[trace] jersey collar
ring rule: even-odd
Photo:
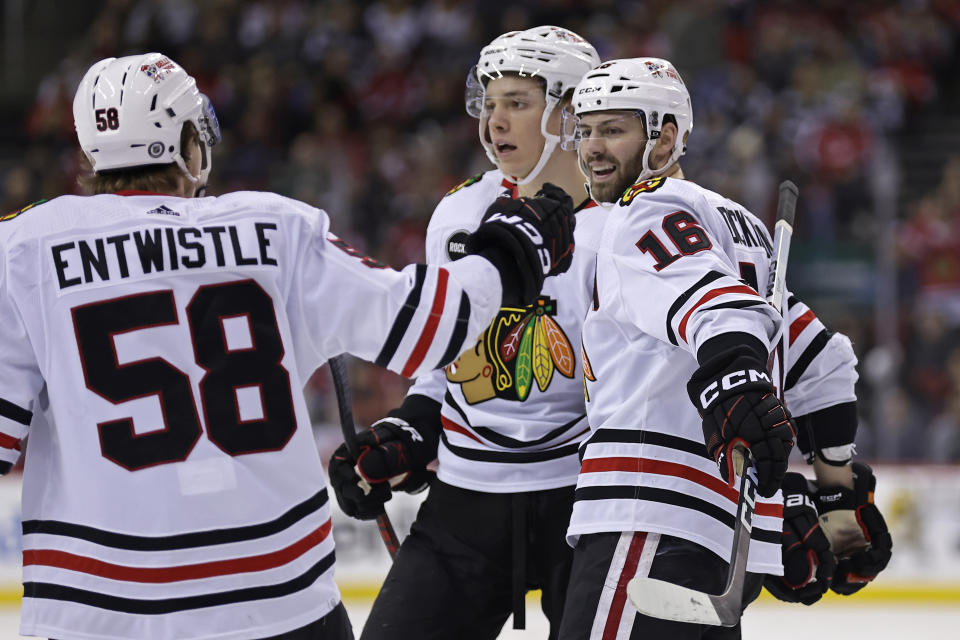
[[[509,190],[513,199],[519,198],[518,188],[517,184],[504,177],[501,182],[501,186]]]
[[[516,183],[510,181],[508,178],[504,177],[501,182],[501,186],[506,189],[510,190],[512,198],[519,198],[518,187]],[[595,201],[588,197],[574,209],[575,213],[580,211],[598,206],[598,205]]]
[[[127,196],[149,195],[164,196],[169,196],[172,194],[166,194],[157,192],[138,190],[122,190],[114,192],[114,195]]]

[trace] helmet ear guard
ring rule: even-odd
[[[176,164],[190,181],[202,188],[206,183],[211,166],[209,149],[220,141],[219,123],[209,99],[198,91],[195,80],[180,66],[159,52],[118,58],[107,58],[92,65],[81,81],[73,102],[74,121],[80,145],[95,173],[156,165]],[[200,139],[201,154],[201,169],[199,175],[194,175],[188,170],[181,147],[181,132],[186,122],[192,123]]]

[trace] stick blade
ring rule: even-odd
[[[719,626],[733,626],[740,620],[739,606],[735,611],[727,611],[719,597],[656,579],[636,576],[629,581],[627,587],[627,594],[637,611],[647,616],[681,622]]]

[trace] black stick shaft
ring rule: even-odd
[[[356,437],[356,430],[353,418],[349,381],[343,356],[335,356],[328,361],[334,386],[339,412],[341,428],[348,451],[355,461],[359,456],[359,449]],[[379,531],[392,560],[395,556],[399,547],[399,541],[388,515],[385,511],[376,518]]]

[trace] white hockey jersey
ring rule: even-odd
[[[509,493],[573,486],[579,469],[578,446],[589,433],[584,403],[579,348],[581,322],[592,299],[594,259],[607,211],[588,200],[578,209],[573,262],[568,272],[546,280],[537,302],[525,308],[503,308],[475,345],[444,371],[436,371],[420,377],[408,393],[425,395],[441,403],[442,432],[438,455],[438,478],[451,485],[491,493]],[[469,179],[446,195],[437,206],[428,228],[426,246],[428,263],[446,265],[463,254],[462,240],[477,227],[487,208],[502,194],[516,196],[516,188],[500,171],[492,170]]]
[[[691,540],[729,560],[738,491],[724,482],[704,445],[701,421],[687,394],[686,384],[697,367],[696,350],[711,338],[730,331],[753,334],[769,348],[778,341],[783,320],[758,292],[767,291],[772,242],[763,224],[740,205],[687,181],[660,177],[633,185],[612,207],[597,257],[597,297],[583,327],[584,372],[591,436],[586,440],[568,539],[574,545],[580,534],[625,531],[659,532]],[[786,403],[795,416],[854,399],[855,361],[847,338],[830,334],[805,306],[791,298]],[[782,497],[779,492],[771,498],[757,498],[748,569],[755,572],[781,574]]]
[[[495,267],[473,255],[445,267],[413,265],[399,273],[361,255],[330,233],[325,212],[273,194],[242,192],[216,198],[188,199],[139,192],[130,195],[64,196],[3,218],[0,228],[0,456],[4,473],[15,462],[27,434],[23,500],[24,592],[21,634],[66,638],[261,638],[289,631],[323,617],[341,600],[333,578],[334,554],[328,495],[302,392],[304,382],[327,358],[346,351],[411,377],[453,360],[490,322],[500,306],[500,281]]]

